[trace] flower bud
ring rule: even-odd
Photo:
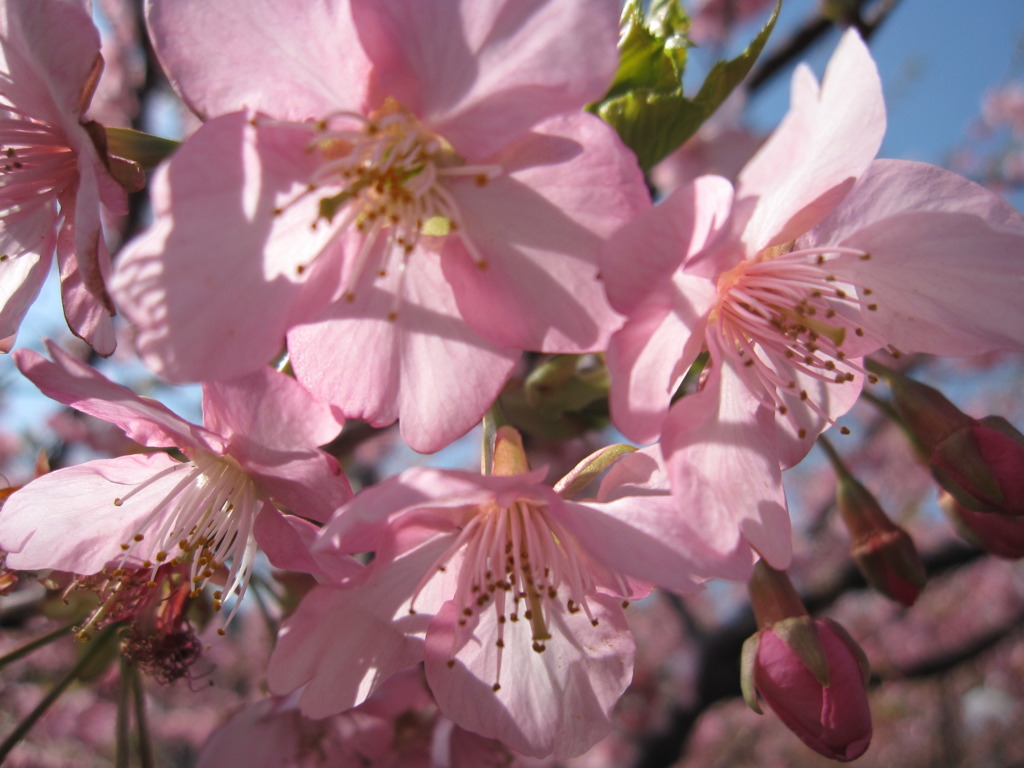
[[[929,460],[936,446],[958,428],[969,426],[975,421],[962,412],[937,390],[907,377],[893,370],[886,369],[884,375],[892,395],[894,409],[916,449],[925,461]]]
[[[1005,420],[997,416],[990,416],[955,430],[935,447],[930,460],[931,469],[938,482],[960,505],[977,512],[995,512],[1007,515],[1024,515],[1024,436]]]
[[[867,662],[863,652],[842,628],[830,620],[813,620],[808,615],[788,576],[761,561],[756,564],[749,588],[759,631],[744,643],[741,662],[741,686],[746,703],[760,715],[757,694],[767,703],[785,725],[810,747],[826,757],[842,761],[852,760],[864,753],[870,743],[872,728],[866,692]]]
[[[786,640],[771,627],[761,630],[744,645],[744,662],[750,668],[754,687],[784,724],[812,749],[830,759],[848,761],[858,758],[867,750],[872,736],[872,725],[866,690],[867,662],[862,651],[839,624],[827,619],[812,622],[811,627],[815,631],[827,665],[829,682],[823,686]]]
[[[962,505],[948,492],[943,492],[939,499],[939,504],[958,532],[965,540],[996,556],[1012,559],[1024,558],[1024,517],[1010,516],[989,511],[979,511],[968,509]]]
[[[927,575],[922,561],[913,541],[904,529],[892,522],[882,509],[872,494],[840,464],[835,464],[838,472],[837,505],[852,538],[852,556],[859,570],[872,588],[889,598],[908,606],[912,605],[927,581]]]
[[[1024,436],[1002,417],[990,416],[977,420],[963,413],[938,391],[888,369],[884,374],[893,396],[893,406],[916,449],[928,464],[938,484],[953,496],[962,507],[979,512],[994,512],[1010,515],[1024,515]]]

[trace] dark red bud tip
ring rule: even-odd
[[[928,580],[923,562],[911,537],[901,528],[895,526],[888,530],[882,531],[855,544],[852,551],[853,558],[865,579],[873,589],[891,599],[907,606],[914,603]]]

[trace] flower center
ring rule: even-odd
[[[154,577],[160,566],[189,564],[194,598],[220,567],[230,560],[226,592],[214,592],[214,608],[219,611],[226,595],[236,594],[238,598],[228,620],[234,615],[248,582],[256,550],[253,529],[256,516],[267,499],[255,483],[230,457],[199,454],[193,460],[167,468],[112,502],[119,507],[143,503],[138,494],[154,483],[172,475],[181,478],[141,519],[133,539],[120,545],[125,554],[121,567],[113,573],[117,577],[134,550],[144,540],[157,541],[146,548],[155,555],[141,563],[141,570],[150,569]]]
[[[830,423],[835,423],[797,382],[796,372],[833,384],[842,384],[855,380],[855,372],[865,372],[861,366],[848,360],[842,347],[849,331],[863,337],[864,330],[848,321],[836,309],[844,307],[874,311],[878,306],[870,302],[871,288],[840,281],[827,270],[828,256],[853,255],[869,260],[870,254],[847,248],[788,250],[789,245],[766,250],[755,259],[744,261],[718,278],[719,300],[711,315],[708,332],[716,333],[722,353],[734,355],[742,362],[740,371],[751,391],[758,399],[786,414],[785,395],[798,396],[813,411]]]
[[[588,605],[587,596],[596,592],[597,586],[586,564],[586,555],[579,550],[573,537],[549,515],[544,505],[520,500],[507,508],[494,504],[482,505],[438,563],[437,570],[444,572],[449,557],[461,549],[462,557],[453,600],[459,610],[459,627],[467,627],[472,618],[493,609],[497,628],[497,665],[494,692],[500,689],[501,660],[507,623],[525,621],[531,625],[532,650],[542,654],[553,637],[550,628],[552,611],[560,608],[555,604],[562,599],[569,614],[583,613],[595,627],[598,622]]]
[[[379,277],[385,277],[390,269],[403,269],[423,235],[442,236],[457,232],[481,269],[487,269],[487,263],[469,239],[462,234],[463,218],[458,202],[447,187],[455,179],[470,179],[481,188],[503,171],[496,165],[468,165],[443,138],[434,134],[397,103],[390,101],[369,116],[342,111],[314,123],[292,124],[312,132],[306,151],[318,154],[322,161],[299,198],[312,194],[319,196],[317,220],[312,223],[314,229],[323,221],[342,230],[353,229],[362,236],[359,249],[352,259],[342,293],[350,301],[354,301],[356,287],[368,268],[374,249],[382,243],[384,250],[377,269]],[[300,275],[309,266],[301,264],[295,268]],[[274,211],[282,213],[294,200]]]
[[[34,210],[56,197],[72,182],[77,172],[76,158],[61,130],[54,126],[19,117],[8,108],[0,112],[0,218],[13,217],[20,213]]]

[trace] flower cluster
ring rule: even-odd
[[[423,739],[443,742],[449,765],[524,757],[560,760],[584,753],[610,731],[612,711],[631,680],[636,645],[624,608],[656,587],[687,594],[709,579],[748,580],[755,569],[784,572],[794,554],[782,471],[797,464],[880,376],[866,356],[879,352],[951,355],[1024,350],[1024,218],[995,194],[945,170],[914,162],[876,159],[886,120],[878,70],[857,31],[844,33],[820,84],[805,66],[793,75],[791,111],[732,181],[711,174],[687,179],[655,205],[635,156],[612,127],[585,109],[621,85],[618,0],[327,0],[298,9],[270,0],[150,0],[146,9],[150,39],[169,80],[202,123],[148,180],[153,220],[110,261],[100,217],[125,212],[130,176],[87,110],[103,64],[88,8],[76,0],[0,1],[0,338],[7,349],[56,252],[68,325],[102,356],[114,351],[114,308],[128,321],[141,362],[169,383],[202,383],[203,427],[113,381],[51,341],[48,358],[25,347],[11,353],[20,372],[52,399],[120,428],[138,451],[55,469],[12,493],[0,511],[0,546],[10,570],[68,572],[101,597],[77,628],[82,640],[111,624],[127,626],[122,655],[165,681],[183,676],[200,650],[188,614],[192,602],[236,614],[250,581],[269,566],[304,578],[301,601],[283,618],[266,672],[273,698],[247,710],[212,740],[204,764],[214,764],[248,731],[273,722],[281,760],[306,761],[305,739],[317,738],[337,760],[439,759]],[[813,749],[848,760],[867,749],[871,728],[859,651],[845,632],[798,609],[762,621],[751,685]],[[603,391],[613,425],[637,445],[599,447],[553,486],[530,462],[520,430],[500,424],[499,399],[540,355],[578,356],[608,373]],[[1020,434],[963,415],[930,456],[977,514],[1020,514]],[[348,420],[397,429],[415,451],[437,452],[486,420],[482,472],[416,467],[353,491],[332,445]],[[404,716],[414,718],[416,746],[385,755],[381,739],[398,741]],[[912,603],[925,580],[917,565],[900,599]],[[978,441],[970,468],[957,464],[965,441]],[[545,382],[527,384],[526,402],[542,400]],[[900,533],[871,500],[871,520]],[[552,378],[580,383],[575,363]],[[900,552],[919,563],[905,532]]]

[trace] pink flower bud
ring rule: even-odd
[[[853,539],[851,554],[858,568],[871,587],[887,597],[908,606],[912,605],[928,580],[922,561],[913,541],[906,531],[891,521],[870,492],[848,473],[840,475],[837,491],[837,500],[840,511]]]
[[[893,398],[893,407],[899,417],[915,448],[924,459],[928,460],[937,445],[957,429],[970,425],[974,420],[962,412],[937,390],[893,371],[887,369],[884,374]]]
[[[1012,559],[1024,557],[1024,517],[1014,517],[990,511],[977,511],[965,508],[949,493],[943,492],[940,497],[939,504],[958,532],[964,539],[996,556]]]
[[[813,622],[828,665],[828,685],[822,685],[789,644],[771,627],[761,630],[756,637],[756,654],[754,658],[753,680],[757,691],[786,726],[811,748],[830,759],[848,761],[858,758],[867,750],[872,736],[871,716],[866,693],[867,664],[864,654],[841,626],[828,619]]]
[[[1001,417],[991,416],[957,429],[935,447],[930,463],[934,475],[942,487],[952,495],[960,505],[977,512],[1000,513],[1006,515],[1024,515],[1024,436]]]
[[[851,555],[865,579],[872,588],[889,598],[908,606],[912,605],[927,581],[927,575],[912,538],[888,517],[873,495],[851,474],[829,442],[820,437],[820,445],[824,449],[837,473],[837,506],[852,539]]]

